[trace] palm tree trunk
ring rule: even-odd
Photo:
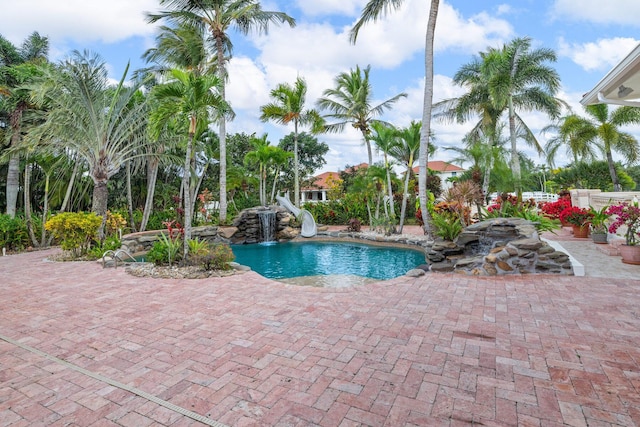
[[[183,244],[183,262],[187,262],[189,249],[188,243],[191,237],[191,225],[192,221],[191,204],[191,157],[192,147],[194,134],[190,132],[186,149],[185,162],[185,168],[183,174],[182,187],[183,185],[183,202],[184,216],[183,225],[184,229]]]
[[[15,218],[17,207],[19,188],[20,158],[18,152],[12,152],[9,159],[6,184],[6,212],[11,218]],[[10,147],[15,149],[20,141],[21,129],[21,125],[23,113],[26,108],[26,104],[20,103],[10,115],[11,138]]]
[[[517,150],[517,139],[515,121],[515,113],[512,96],[510,94],[508,103],[509,117],[509,127],[511,146],[511,166],[514,183],[514,188],[517,195],[517,199],[519,203],[522,202],[522,192],[521,171],[519,157]]]
[[[388,157],[386,151],[384,154],[384,159],[387,177],[387,181],[389,201],[389,212],[391,217],[395,219],[395,212],[392,186],[390,169],[388,161]]]
[[[79,165],[79,161],[75,161],[71,176],[68,183],[66,193],[59,211],[61,213],[66,211],[68,205],[70,200],[73,187],[75,182],[75,178],[76,178]]]
[[[613,185],[613,191],[618,192],[622,191],[622,187],[616,170],[611,150],[607,148],[606,152],[606,156],[609,170]]]
[[[31,203],[31,192],[30,187],[31,179],[32,165],[29,161],[25,166],[24,177],[24,208],[25,220],[29,237],[31,241],[33,246],[38,246],[38,242],[35,235],[33,228],[32,218]]]
[[[94,183],[92,202],[92,211],[102,217],[102,222],[98,231],[98,239],[102,242],[105,236],[105,230],[107,210],[108,193],[107,180],[106,178],[101,178],[93,177]]]
[[[295,206],[299,208],[300,206],[300,196],[299,173],[299,167],[298,144],[298,123],[297,118],[294,122],[294,176]]]
[[[18,153],[12,153],[9,160],[6,185],[6,212],[11,218],[15,218],[19,188],[19,175],[20,159]]]
[[[219,202],[219,224],[222,225],[226,223],[227,213],[227,185],[226,178],[227,170],[226,147],[226,121],[225,114],[221,114],[219,120],[219,146],[220,150],[219,161],[220,172],[219,183],[220,191]],[[226,79],[226,75],[223,40],[221,36],[214,34],[216,46],[218,71],[220,79],[220,94],[222,99],[226,101],[225,85]]]
[[[410,167],[407,168],[404,185],[403,196],[400,217],[399,228],[398,232],[401,234],[403,230],[403,227],[406,214],[406,206],[408,198],[408,189],[410,173]]]
[[[273,203],[275,199],[276,186],[278,177],[280,172],[280,168],[278,166],[274,175],[273,182],[272,190],[270,199],[270,203]]]
[[[153,208],[153,201],[157,179],[158,174],[159,162],[157,158],[153,157],[148,160],[147,179],[147,192],[145,200],[145,204],[142,218],[140,226],[140,231],[145,231],[148,223],[151,212]]]
[[[429,145],[431,116],[433,97],[433,53],[434,37],[437,19],[439,4],[439,0],[431,0],[427,29],[425,47],[425,83],[422,122],[420,138],[419,167],[419,197],[424,225],[423,226],[425,235],[431,234],[429,213],[427,207],[427,179],[428,149]]]
[[[133,202],[132,198],[131,177],[131,169],[130,160],[126,160],[126,178],[127,196],[127,200],[129,220],[130,225],[132,232],[136,231],[134,218],[133,215]]]
[[[45,173],[45,185],[43,206],[42,215],[41,234],[40,247],[44,247],[47,243],[45,226],[48,214],[49,205],[48,204],[48,200],[50,180],[50,173]]]

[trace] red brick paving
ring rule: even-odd
[[[489,278],[429,274],[420,278],[405,277],[344,290],[289,286],[249,273],[229,278],[201,280],[142,279],[92,263],[58,263],[42,261],[51,251],[0,257],[0,334],[49,354],[230,426],[278,425],[283,426],[467,426],[474,423],[487,426],[640,426],[640,281],[586,277],[524,276]],[[139,396],[104,383],[0,339],[0,426],[197,426],[202,424]]]

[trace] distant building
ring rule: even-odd
[[[309,202],[328,201],[328,192],[330,189],[329,181],[340,179],[340,172],[335,172],[331,171],[322,173],[314,177],[311,185],[307,187],[301,188],[301,203]],[[368,163],[361,163],[361,164],[353,166],[347,169],[348,172],[352,172],[359,169],[368,167]]]
[[[429,161],[427,166],[430,170],[434,172],[440,177],[442,185],[442,189],[446,190],[452,187],[453,184],[450,178],[455,178],[459,176],[466,171],[466,170],[458,166],[444,161],[435,160],[433,161]],[[419,171],[419,167],[414,167],[413,170],[416,175],[417,175]]]
[[[301,188],[301,203],[309,202],[326,201],[328,200],[327,196],[329,189],[328,180],[339,178],[339,172],[325,172],[313,178],[312,186]]]

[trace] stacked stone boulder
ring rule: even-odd
[[[255,207],[243,210],[234,221],[233,225],[236,230],[230,238],[231,243],[236,244],[248,244],[260,242],[260,222],[259,213],[264,211],[264,207]],[[283,207],[277,206],[271,206],[270,209],[275,211],[277,228],[276,233],[276,240],[280,241],[294,239],[299,233],[301,229],[290,226],[294,219],[293,215]]]
[[[472,224],[463,231],[454,242],[446,241],[435,241],[426,255],[433,271],[447,272],[452,271],[464,274],[485,276],[517,274],[548,273],[570,275],[574,274],[568,254],[556,250],[541,240],[533,222],[519,218],[497,218]]]

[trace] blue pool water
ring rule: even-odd
[[[399,248],[385,247],[349,242],[313,242],[291,242],[266,245],[262,244],[238,245],[233,245],[232,249],[239,264],[249,266],[253,270],[270,279],[282,279],[303,276],[332,275],[356,275],[374,279],[385,280],[404,275],[407,271],[425,263],[424,251]]]

